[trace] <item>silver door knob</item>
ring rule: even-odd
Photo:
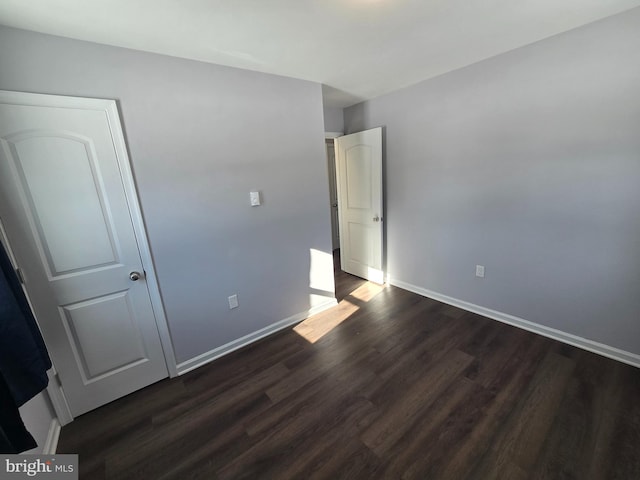
[[[141,274],[138,272],[132,271],[129,275],[130,280],[135,281],[139,280],[141,278]]]

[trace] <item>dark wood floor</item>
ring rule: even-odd
[[[176,379],[165,380],[83,416],[62,429],[58,453],[79,453],[81,479],[406,479],[519,479],[640,480],[640,370],[392,287],[381,288],[345,274],[337,274],[339,306]]]

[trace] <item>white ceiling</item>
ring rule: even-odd
[[[324,84],[325,106],[346,106],[435,76],[640,5],[639,0],[0,0],[0,24],[51,34],[310,80]]]

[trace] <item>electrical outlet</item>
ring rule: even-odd
[[[485,267],[481,265],[476,265],[476,277],[478,277],[483,278],[485,275]]]
[[[234,309],[238,307],[239,306],[237,294],[235,294],[228,297],[229,309]]]

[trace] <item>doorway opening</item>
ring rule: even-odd
[[[331,218],[332,248],[334,254],[340,247],[340,237],[338,211],[338,198],[336,172],[335,149],[335,138],[325,138],[325,144],[327,165],[329,184],[329,194]]]
[[[330,137],[328,136],[333,134],[326,134],[325,143],[326,156],[329,186],[329,193],[331,224],[331,232],[336,299],[339,303],[348,293],[359,285],[354,284],[364,280],[347,273],[341,270],[340,249],[340,237],[338,211],[338,201],[336,171],[335,148],[335,138],[341,134]]]

